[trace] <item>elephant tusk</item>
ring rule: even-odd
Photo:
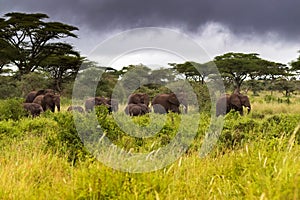
[[[247,107],[248,113],[250,113],[251,109],[251,107]]]

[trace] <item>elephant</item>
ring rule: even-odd
[[[48,93],[44,94],[46,95],[39,95],[35,98],[33,102],[41,105],[44,111],[47,111],[45,110],[50,109],[53,113],[55,110],[55,106],[56,106],[58,111],[60,111],[60,96],[56,94]]]
[[[128,104],[140,104],[138,103],[145,104],[148,108],[150,101],[150,99],[148,94],[144,93],[135,93],[131,94],[128,98]]]
[[[132,104],[128,104],[125,109],[125,113],[128,115],[133,116],[137,116],[144,115],[150,112],[149,107],[144,104],[140,103],[136,104],[130,103]]]
[[[32,117],[35,117],[40,115],[43,111],[43,109],[41,105],[36,103],[23,103],[23,107],[26,111],[30,113]]]
[[[25,103],[32,103],[36,97],[40,95],[44,95],[48,93],[55,94],[54,90],[52,89],[43,89],[41,90],[35,91],[31,91],[31,92],[27,94],[25,101]]]
[[[67,110],[67,111],[71,112],[69,111],[76,111],[81,113],[85,112],[84,111],[83,107],[79,106],[69,106]]]
[[[109,105],[108,100],[107,98],[101,97],[93,97],[86,99],[85,104],[85,111],[93,111],[95,106],[104,105],[108,108],[109,112],[113,111],[112,110],[111,105]]]
[[[243,116],[243,106],[247,108],[249,114],[251,110],[251,105],[248,96],[236,92],[232,94],[231,95],[227,94],[224,95],[219,98],[216,105],[216,116],[224,115],[231,111],[232,109],[239,112],[241,116],[242,114]]]
[[[109,98],[107,98],[105,99],[107,104],[110,106],[109,111],[111,112],[114,111],[112,112],[117,112],[119,108],[119,104],[118,100]]]
[[[159,94],[153,98],[152,103],[153,109],[155,113],[158,113],[163,114],[168,112],[172,112],[180,114],[180,108],[179,110],[180,103],[175,93],[170,93],[168,94]]]

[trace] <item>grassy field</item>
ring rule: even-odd
[[[12,120],[6,107],[7,101],[0,102],[0,109],[2,109],[2,117],[0,123],[0,199],[262,199],[300,199],[300,102],[298,97],[290,98],[289,104],[275,97],[270,100],[268,94],[250,97],[253,109],[251,114],[242,117],[235,113],[229,113],[224,119],[224,125],[222,134],[211,152],[205,158],[200,158],[199,154],[205,134],[210,122],[210,113],[202,113],[198,118],[193,115],[170,115],[165,118],[165,124],[159,124],[161,116],[152,113],[148,116],[134,118],[133,123],[146,127],[151,121],[161,127],[156,135],[143,140],[134,138],[124,132],[115,122],[113,116],[107,114],[101,107],[97,112],[97,119],[103,128],[106,135],[113,143],[126,151],[138,152],[149,152],[162,147],[170,143],[179,130],[177,122],[184,117],[188,121],[183,130],[187,133],[192,132],[195,124],[201,121],[195,137],[188,150],[174,162],[156,171],[141,173],[132,173],[124,172],[105,166],[87,151],[78,137],[72,114],[65,111],[69,101],[63,101],[62,113],[45,113],[37,118],[16,117]],[[90,122],[80,115],[82,122],[81,126],[90,136],[95,132]],[[117,113],[122,120],[123,112]]]

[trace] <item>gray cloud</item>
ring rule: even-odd
[[[221,23],[229,27],[234,34],[252,32],[259,34],[269,32],[275,32],[287,39],[299,37],[300,29],[299,23],[300,15],[299,9],[300,5],[300,1],[296,0],[287,0],[283,1],[273,0],[253,0],[249,1],[233,0],[203,0],[199,1],[195,0],[165,0],[161,1],[155,0],[151,1],[131,0],[60,0],[44,1],[28,0],[24,1],[18,0],[12,0],[1,3],[0,14],[4,14],[9,11],[43,12],[48,14],[51,19],[59,19],[64,22],[71,23],[79,27],[86,27],[91,30],[107,32],[113,29],[124,29],[148,26],[156,26],[179,27],[185,30],[193,32],[203,25],[208,22],[216,22]]]
[[[166,27],[174,29],[189,35],[207,50],[211,58],[217,55],[231,51],[244,52],[257,52],[264,58],[280,62],[287,63],[297,58],[298,54],[300,39],[300,28],[299,24],[300,14],[299,9],[300,5],[300,1],[296,0],[287,0],[283,1],[275,0],[253,0],[249,1],[241,0],[164,0],[160,1],[156,0],[149,1],[137,0],[53,0],[49,1],[43,0],[0,0],[0,17],[9,12],[40,12],[48,14],[50,20],[63,22],[79,27],[79,39],[67,39],[67,42],[72,43],[82,54],[89,55],[95,47],[106,39],[111,37],[119,33],[123,30],[127,30],[133,28],[154,26],[155,27]]]

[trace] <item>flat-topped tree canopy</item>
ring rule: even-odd
[[[48,22],[44,20],[49,18],[46,14],[40,13],[27,14],[27,13],[12,12],[4,15],[4,18],[0,18],[0,39],[1,43],[0,58],[2,60],[8,60],[18,68],[18,78],[25,74],[35,71],[39,67],[41,62],[55,51],[60,45],[59,39],[70,37],[76,38],[78,36],[72,32],[78,30],[77,27],[58,22]]]
[[[275,77],[283,75],[287,75],[288,72],[284,64],[272,62],[259,58],[259,54],[255,53],[251,53],[247,54],[243,53],[235,53],[231,52],[220,56],[216,56],[214,59],[215,64],[217,65],[218,69],[223,77],[231,80],[234,86],[235,90],[240,91],[240,88],[243,82],[247,77],[252,79],[265,77],[263,78],[266,79],[271,77]]]

